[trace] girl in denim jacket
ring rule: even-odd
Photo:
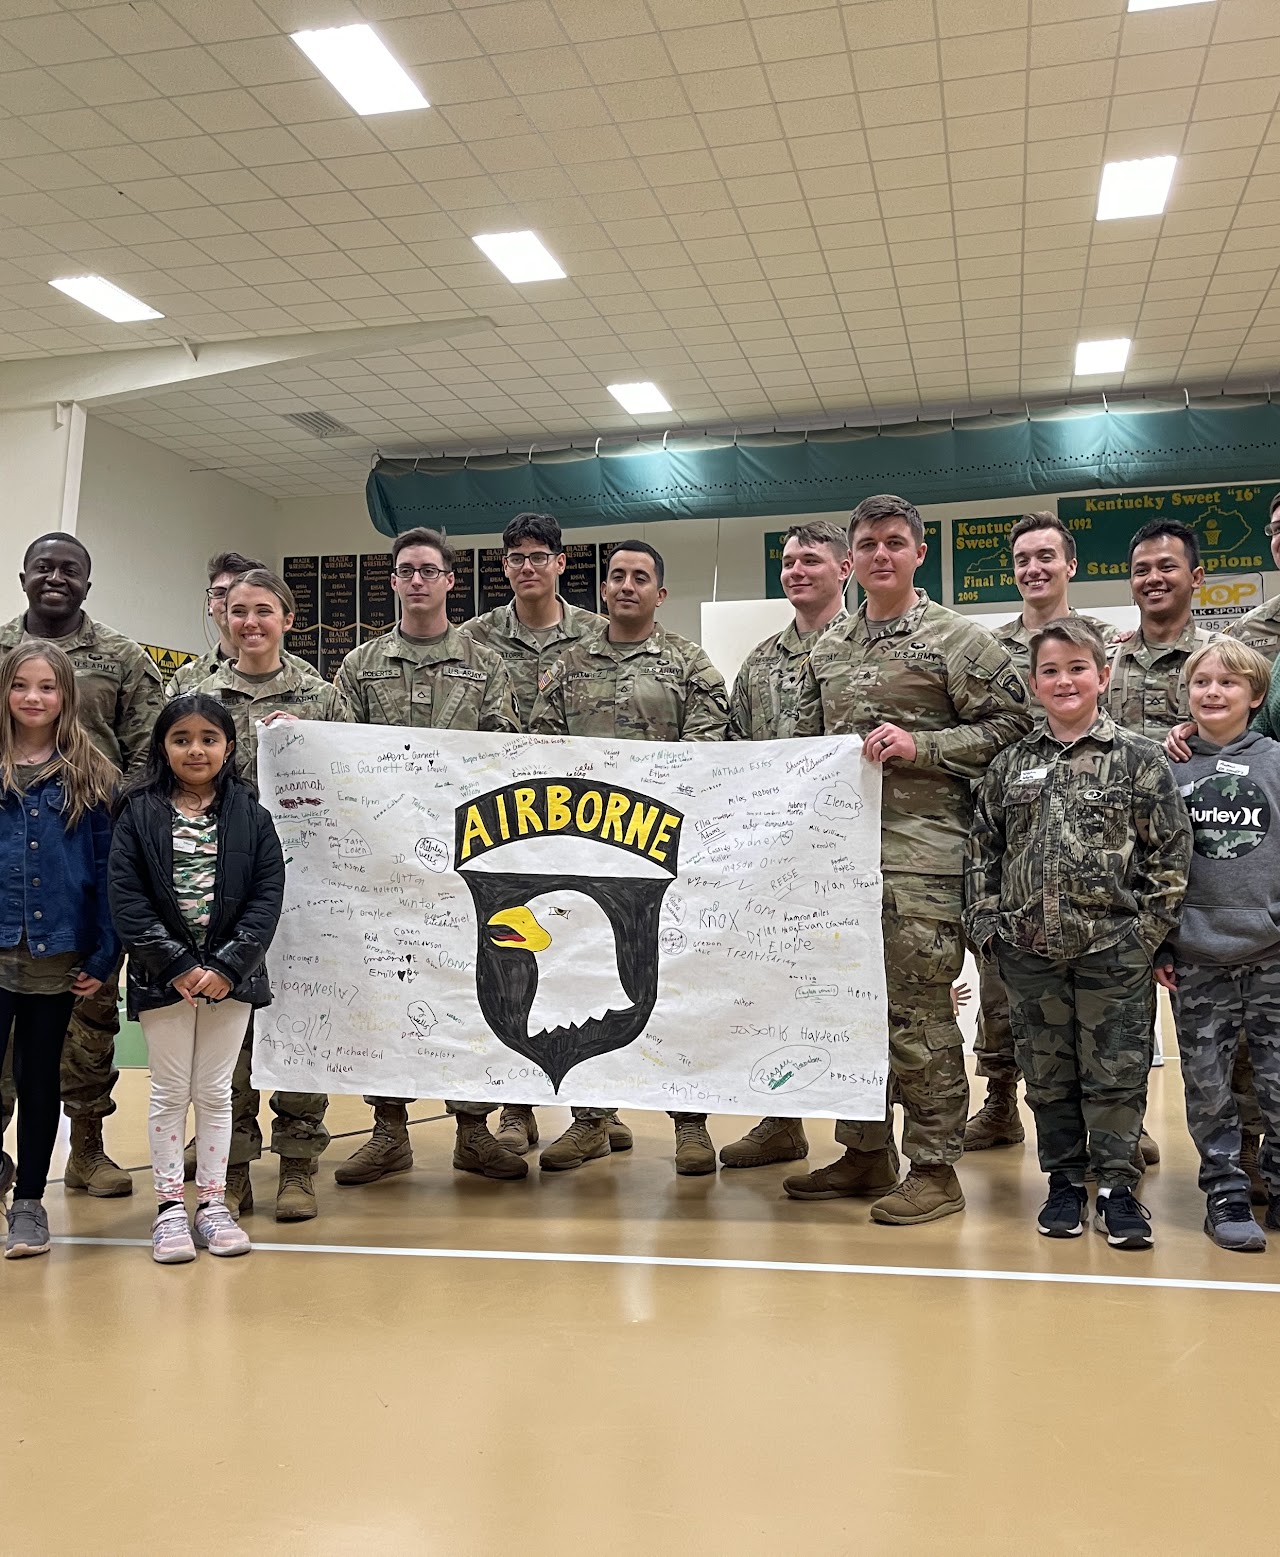
[[[6,1259],[49,1252],[48,1222],[42,1201],[58,1125],[62,1049],[75,998],[96,992],[121,952],[107,906],[107,866],[111,833],[110,806],[117,772],[92,744],[78,721],[78,698],[73,664],[63,651],[43,639],[22,643],[0,659],[0,1064],[13,1033],[18,1133],[15,1197],[7,1220]],[[0,1189],[7,1188],[14,1164],[0,1152]]]

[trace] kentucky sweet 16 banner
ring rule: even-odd
[[[256,1017],[253,1082],[290,1090],[760,1114],[881,1118],[887,1071],[887,1023],[880,916],[880,773],[853,737],[753,743],[660,744],[296,722],[261,731],[259,774],[263,800],[275,817],[288,863],[284,914],[269,959],[275,1002]]]

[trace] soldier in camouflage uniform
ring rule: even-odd
[[[1098,1224],[1114,1247],[1147,1247],[1151,1241],[1149,1219],[1132,1194],[1141,1172],[1136,1160],[1152,1049],[1150,998],[1152,956],[1178,918],[1192,842],[1186,810],[1162,751],[1155,743],[1120,729],[1098,703],[1108,675],[1100,637],[1077,618],[1054,622],[1033,639],[1032,687],[1047,716],[1029,735],[995,757],[978,792],[969,852],[965,923],[973,945],[996,957],[1009,998],[1019,1064],[1036,1121],[1040,1165],[1051,1177],[1037,1226],[1046,1236],[1077,1236],[1087,1204],[1085,1173],[1091,1166],[1099,1183]]]
[[[666,596],[663,559],[646,541],[626,540],[612,550],[603,593],[609,620],[565,651],[544,678],[528,726],[532,733],[595,736],[667,742],[726,739],[730,720],[725,682],[701,647],[657,625],[654,614]],[[574,1108],[571,1128],[541,1153],[540,1167],[567,1170],[611,1152],[607,1110]],[[716,1158],[703,1114],[674,1112],[677,1174],[714,1173]]]
[[[783,538],[781,577],[782,589],[795,608],[795,619],[780,633],[769,636],[746,656],[736,678],[730,702],[732,738],[742,740],[786,739],[795,735],[795,718],[809,652],[821,633],[848,620],[844,593],[851,570],[847,533],[841,524],[820,520],[791,527]],[[726,1168],[746,1168],[806,1158],[809,1148],[802,1120],[772,1115],[760,1121],[739,1140],[720,1148],[720,1163]]]
[[[872,1219],[893,1224],[919,1223],[962,1211],[965,1201],[953,1165],[960,1154],[969,1091],[950,989],[963,964],[961,918],[963,857],[972,811],[972,785],[998,751],[1029,728],[1028,693],[1009,656],[985,628],[930,601],[913,583],[926,551],[923,522],[914,506],[898,496],[869,497],[852,513],[849,530],[855,576],[868,597],[854,618],[822,635],[811,651],[796,719],[797,735],[860,734],[865,759],[884,763],[882,805],[883,924],[889,1011],[889,1056],[893,1091],[906,1113],[904,1148],[912,1170],[899,1186],[888,1117],[876,1122],[840,1121],[836,1133],[845,1157],[816,1173],[783,1181],[788,1195],[801,1199],[872,1195]]]
[[[1030,673],[1030,637],[1050,621],[1073,614],[1068,602],[1068,588],[1077,571],[1076,543],[1070,529],[1051,511],[1038,511],[1020,517],[1010,529],[1009,541],[1015,582],[1024,603],[1021,614],[994,631],[996,638],[1005,647],[1025,681]],[[984,1105],[966,1124],[964,1146],[966,1152],[1021,1144],[1026,1136],[1017,1105],[1018,1073],[1007,998],[993,960],[979,957],[979,1009],[974,1050],[977,1074],[988,1081]],[[1114,630],[1104,623],[1088,616],[1083,617],[1108,644]]]
[[[447,597],[454,584],[454,552],[436,531],[419,528],[398,535],[392,549],[392,588],[400,603],[399,625],[348,653],[335,680],[361,722],[407,727],[520,733],[521,724],[503,658],[448,623]],[[335,1171],[336,1182],[349,1185],[370,1183],[412,1167],[412,1150],[407,1128],[407,1099],[368,1095],[365,1100],[374,1109],[374,1126],[370,1139]],[[486,1126],[489,1104],[448,1101],[446,1107],[456,1118],[455,1168],[502,1180],[525,1178],[529,1169],[520,1155],[498,1144]]]
[[[537,695],[540,677],[553,665],[561,652],[601,624],[595,613],[570,604],[558,595],[558,585],[567,563],[560,524],[551,514],[526,512],[516,515],[503,531],[503,567],[514,594],[511,602],[467,621],[462,628],[479,643],[499,653],[506,664],[525,729]],[[524,1156],[540,1139],[533,1107],[526,1105],[505,1105],[502,1110],[496,1138],[507,1149]],[[612,1151],[629,1150],[633,1143],[629,1128],[612,1114],[609,1127]]]
[[[356,722],[346,697],[309,667],[283,663],[280,650],[284,634],[293,623],[294,601],[289,587],[268,570],[253,570],[237,579],[227,598],[228,617],[238,659],[224,663],[195,689],[221,700],[236,726],[236,771],[257,783],[257,725],[285,719]],[[328,1099],[324,1094],[277,1092],[269,1099],[273,1114],[272,1149],[281,1160],[275,1214],[279,1221],[307,1220],[318,1214],[313,1181],[316,1165],[330,1138],[324,1124]],[[232,1080],[232,1136],[228,1164],[226,1204],[236,1217],[254,1209],[249,1164],[261,1156],[262,1140],[258,1119],[260,1096],[251,1083],[252,1029],[250,1025]]]
[[[1118,726],[1161,743],[1187,719],[1189,707],[1183,671],[1190,654],[1214,636],[1195,625],[1191,615],[1193,595],[1204,578],[1196,532],[1178,521],[1156,519],[1131,536],[1129,554],[1131,592],[1141,614],[1138,632],[1110,649],[1110,679],[1102,703]],[[1160,1162],[1159,1146],[1143,1127],[1140,1145],[1145,1166]],[[1151,992],[1153,1027],[1156,1016],[1155,992]]]
[[[136,771],[146,758],[152,726],[163,704],[163,684],[151,656],[124,635],[93,621],[81,607],[90,590],[91,559],[83,544],[70,535],[55,533],[36,539],[27,550],[20,581],[28,599],[28,611],[0,628],[0,649],[10,649],[25,639],[48,640],[65,650],[74,665],[80,699],[80,721],[95,744],[124,775]],[[71,1125],[71,1151],[64,1178],[67,1188],[87,1190],[92,1196],[113,1197],[132,1193],[132,1179],[104,1153],[101,1121],[116,1108],[111,1094],[118,1074],[114,1067],[115,1040],[119,1030],[119,967],[94,994],[76,1001],[63,1052],[61,1078],[63,1104]],[[6,1074],[2,1108],[6,1124],[14,1109],[11,1078]]]
[[[1227,628],[1227,634],[1255,649],[1273,664],[1280,654],[1280,596],[1276,596],[1254,609]],[[1272,499],[1266,532],[1274,564],[1280,569],[1280,491]]]
[[[1174,764],[1174,777],[1187,804],[1195,837],[1188,888],[1181,921],[1156,957],[1158,979],[1171,993],[1178,1033],[1188,1126],[1201,1158],[1199,1183],[1207,1198],[1205,1231],[1221,1248],[1260,1253],[1267,1238],[1250,1213],[1252,1167],[1262,1177],[1262,1204],[1269,1204],[1267,1226],[1280,1229],[1280,872],[1280,744],[1249,727],[1250,716],[1267,695],[1272,674],[1265,658],[1256,650],[1225,636],[1190,657],[1185,671],[1196,728],[1187,761]],[[1250,1166],[1243,1151],[1250,1127],[1236,1097],[1241,1046],[1250,1064],[1251,1102],[1258,1114],[1262,1144]]]
[[[229,587],[236,577],[245,572],[266,567],[263,562],[233,551],[216,553],[208,562],[207,612],[218,632],[219,642],[214,648],[180,666],[168,682],[167,693],[170,698],[192,691],[222,666],[236,657],[227,622],[226,598]],[[284,664],[310,670],[306,662],[281,648],[281,658]]]

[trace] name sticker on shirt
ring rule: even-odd
[[[1048,767],[1040,767],[1022,770],[1018,775],[1017,783],[1031,783],[1043,781],[1048,775]]]
[[[175,852],[194,855],[197,851],[197,845],[196,840],[186,837],[177,837],[172,840]]]
[[[1216,771],[1220,773],[1237,776],[1244,776],[1249,774],[1250,769],[1248,765],[1219,759],[1216,765]]]

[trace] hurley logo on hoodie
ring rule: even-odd
[[[1257,848],[1266,839],[1271,823],[1270,806],[1263,791],[1246,777],[1218,772],[1207,776],[1184,788],[1183,793],[1193,827],[1195,852],[1207,858],[1220,860],[1237,859]]]

